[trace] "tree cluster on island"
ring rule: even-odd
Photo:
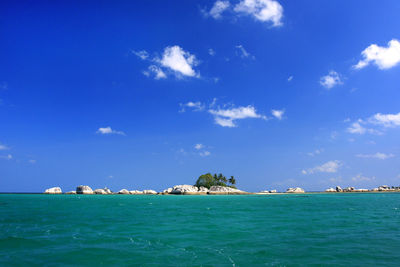
[[[211,173],[207,173],[200,176],[197,180],[195,184],[195,186],[200,187],[205,187],[209,189],[213,186],[223,186],[227,187],[236,188],[235,183],[236,185],[236,179],[232,176],[231,175],[228,179],[221,173],[217,175],[217,174],[212,175]]]

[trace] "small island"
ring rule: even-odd
[[[64,193],[65,194],[84,194],[109,195],[113,194],[130,195],[244,195],[255,194],[259,195],[282,194],[301,194],[306,192],[303,188],[297,187],[289,188],[284,192],[279,192],[275,189],[259,191],[254,193],[240,190],[236,187],[236,180],[233,175],[228,178],[221,173],[212,175],[211,173],[207,173],[198,177],[194,185],[185,184],[181,185],[176,185],[159,192],[150,189],[142,190],[134,190],[122,189],[117,192],[113,192],[107,188],[93,190],[90,186],[84,185],[78,186],[75,191],[69,191]],[[347,187],[343,189],[339,186],[329,188],[322,192],[308,192],[311,193],[336,193],[379,192],[400,192],[400,187],[383,185],[376,188],[370,189],[357,189],[354,187]],[[45,190],[44,194],[64,194],[60,187],[53,187]]]

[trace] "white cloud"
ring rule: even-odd
[[[111,134],[126,135],[124,132],[120,131],[113,130],[112,128],[108,126],[109,127],[99,128],[97,131],[97,133],[105,135]]]
[[[281,20],[283,16],[283,8],[280,3],[274,0],[242,0],[234,7],[234,11],[240,14],[250,15],[255,19],[262,22],[272,22],[272,25],[276,27],[282,25]]]
[[[360,124],[360,122],[355,122],[351,124],[352,125],[347,128],[347,130],[348,132],[354,134],[362,134],[366,133],[367,129]]]
[[[292,81],[293,80],[293,76],[291,76],[288,78],[288,82]]]
[[[222,108],[216,109],[211,109],[207,111],[213,115],[214,115],[215,123],[223,127],[236,127],[235,120],[250,118],[257,118],[266,119],[266,116],[258,114],[253,106],[250,105],[246,107],[243,106],[235,108],[236,107],[221,109]]]
[[[209,55],[213,56],[217,53],[211,48],[209,49],[208,50]]]
[[[35,161],[37,160],[31,159],[27,161],[30,162],[28,163],[34,164],[38,161]]]
[[[397,39],[393,39],[388,42],[388,47],[383,47],[373,44],[367,47],[361,54],[363,58],[357,64],[353,66],[355,69],[359,69],[363,68],[367,66],[372,62],[377,65],[379,69],[388,69],[393,67],[397,65],[400,61],[400,43]]]
[[[192,108],[193,111],[201,111],[205,109],[205,106],[200,102],[199,101],[195,102],[189,101],[190,102],[180,104],[181,108],[180,112],[185,112],[185,108]]]
[[[307,154],[308,156],[312,156],[312,157],[320,154],[325,150],[323,149],[317,149],[312,152],[308,152]]]
[[[246,58],[255,59],[255,57],[248,52],[243,46],[244,45],[237,45],[236,48],[238,52],[237,55],[238,55],[242,58]]]
[[[371,181],[375,180],[375,177],[369,177],[363,176],[361,173],[351,178],[352,181],[355,182],[360,182]]]
[[[198,154],[203,157],[209,156],[212,154],[208,151],[203,151]]]
[[[378,152],[374,154],[357,154],[356,157],[363,158],[373,158],[383,160],[394,157],[396,155],[392,154],[387,154]]]
[[[0,158],[3,159],[10,160],[14,157],[10,154],[6,155],[1,155]]]
[[[160,59],[160,64],[164,67],[168,68],[176,73],[176,74],[185,76],[194,77],[200,77],[200,74],[195,71],[193,67],[197,66],[198,62],[195,56],[184,50],[179,46],[175,45],[176,46],[167,47],[165,48],[161,61]]]
[[[5,145],[0,144],[0,150],[7,150],[10,148]]]
[[[220,15],[230,7],[230,2],[228,1],[223,1],[219,0],[217,1],[216,1],[211,9],[206,15],[208,15],[214,18],[215,19],[219,19],[223,16]]]
[[[320,78],[320,84],[328,90],[339,84],[342,84],[341,78],[337,72],[332,70],[332,71],[329,72],[329,74]]]
[[[137,51],[133,51],[133,53],[143,60],[145,60],[151,63],[147,70],[143,71],[143,74],[148,77],[152,76],[156,79],[162,79],[166,78],[170,74],[174,74],[177,78],[188,77],[193,77],[200,78],[200,73],[194,69],[199,63],[196,56],[182,49],[180,46],[175,45],[173,46],[169,46],[165,48],[161,58],[157,57],[150,58],[148,53],[144,50],[136,52]]]
[[[197,150],[201,150],[200,149],[204,148],[204,145],[200,143],[197,144],[193,147]]]
[[[159,80],[157,79],[162,79],[167,77],[166,75],[160,67],[154,65],[150,65],[148,68],[148,71],[143,71],[143,74],[148,77],[150,77],[150,74],[153,73],[154,75],[154,79]]]
[[[391,128],[395,127],[400,126],[400,112],[396,114],[384,114],[378,113],[369,118],[369,122],[373,124],[377,124],[387,128]]]
[[[280,120],[284,119],[283,118],[283,116],[285,112],[285,110],[278,110],[272,109],[271,112],[274,117]]]
[[[342,164],[340,161],[336,160],[332,161],[329,161],[319,166],[305,170],[302,170],[302,173],[305,174],[312,174],[320,172],[329,173],[336,173],[338,170],[342,165]]]
[[[143,60],[146,60],[149,56],[148,52],[144,50],[138,51],[131,50],[133,51],[131,52]]]

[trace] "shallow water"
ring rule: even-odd
[[[257,195],[235,196],[102,195],[28,195],[0,194],[0,265],[38,265],[42,266],[105,265],[172,266],[300,266],[311,265],[374,266],[378,265],[399,266],[400,258],[400,193],[367,194],[348,194]]]

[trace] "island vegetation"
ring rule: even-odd
[[[195,184],[196,187],[204,187],[209,189],[213,186],[223,186],[227,187],[236,188],[236,180],[233,175],[229,177],[231,178],[227,178],[221,173],[217,175],[217,174],[212,175],[211,173],[207,173],[200,176],[197,180]]]

